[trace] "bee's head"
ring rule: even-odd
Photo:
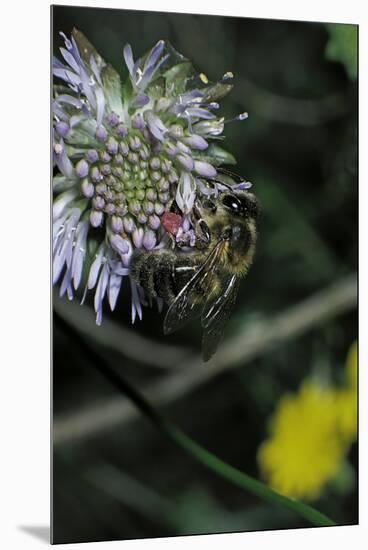
[[[220,201],[225,210],[232,214],[234,217],[251,218],[257,221],[259,214],[259,204],[254,194],[245,190],[238,190],[231,192],[224,192],[220,197]]]
[[[214,200],[207,198],[201,202],[202,211],[213,216],[218,216],[220,210],[224,213],[229,214],[234,218],[238,217],[241,218],[252,218],[256,223],[258,219],[260,209],[259,204],[254,194],[245,190],[230,191],[230,190],[222,193]]]

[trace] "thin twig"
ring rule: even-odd
[[[330,319],[354,309],[357,304],[357,277],[354,273],[303,301],[271,319],[259,320],[251,326],[246,326],[234,336],[225,341],[209,364],[203,364],[199,356],[193,356],[178,365],[178,370],[146,388],[141,393],[148,396],[154,405],[165,405],[183,396],[206,382],[221,372],[231,369],[240,363],[243,365],[268,351],[273,347],[298,336]],[[105,429],[135,419],[139,412],[127,401],[123,402],[119,399],[111,399],[80,411],[60,416],[54,423],[54,444],[57,445],[76,441],[88,436],[93,436]]]

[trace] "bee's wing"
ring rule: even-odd
[[[227,322],[231,315],[236,299],[238,292],[240,280],[237,275],[224,275],[221,284],[223,290],[215,299],[207,301],[203,310],[201,319],[204,330],[202,342],[202,357],[204,361],[208,361],[215,352],[221,340]]]
[[[179,329],[187,322],[201,315],[205,302],[206,298],[212,287],[212,278],[216,270],[218,257],[221,253],[224,241],[220,240],[211,251],[204,262],[198,270],[179,293],[170,307],[165,317],[164,324],[164,333],[169,334]]]

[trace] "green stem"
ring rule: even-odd
[[[236,485],[273,504],[292,510],[315,525],[320,526],[332,526],[337,524],[334,521],[314,508],[299,501],[286,497],[275,491],[263,483],[246,474],[222,460],[201,446],[172,424],[166,421],[164,424],[165,430],[173,440],[189,453],[193,458],[221,476]]]
[[[283,496],[266,485],[225,462],[201,446],[157,412],[139,392],[123,379],[107,364],[102,354],[91,348],[87,342],[76,334],[66,321],[58,315],[54,314],[55,319],[72,338],[77,341],[79,346],[83,349],[85,356],[90,359],[93,366],[115,387],[125,396],[127,395],[141,412],[155,425],[196,460],[225,479],[266,501],[281,507],[288,508],[317,526],[328,526],[337,525],[334,521],[314,508],[296,500]]]

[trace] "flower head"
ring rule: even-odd
[[[349,355],[347,366],[349,382],[341,388],[322,387],[312,380],[305,380],[297,394],[288,394],[282,397],[272,418],[271,425],[271,435],[261,446],[258,453],[258,460],[263,474],[273,488],[287,496],[309,500],[318,498],[327,482],[331,481],[335,478],[356,435],[357,410],[356,405],[356,387],[352,381],[357,379],[351,374],[356,368],[356,354],[353,347]]]
[[[219,107],[218,101],[232,88],[225,77],[219,83],[209,84],[207,79],[197,77],[190,62],[161,39],[142,59],[135,60],[129,43],[124,47],[123,54],[128,73],[127,81],[122,84],[116,70],[106,63],[81,32],[74,30],[70,39],[63,35],[65,46],[60,50],[63,61],[55,58],[53,70],[55,78],[53,109],[53,158],[56,169],[54,180],[53,237],[53,283],[60,282],[60,294],[72,298],[82,283],[86,284],[85,292],[93,289],[97,323],[101,323],[103,302],[106,298],[111,309],[115,308],[123,280],[128,276],[133,250],[172,246],[173,237],[162,222],[162,216],[169,211],[174,199],[181,214],[181,225],[177,229],[174,243],[191,247],[196,246],[191,212],[195,203],[202,196],[222,192],[221,182],[216,179],[219,164],[234,162],[234,157],[212,142],[222,135],[225,120],[215,114]],[[141,289],[129,278],[132,297],[132,320],[138,315],[141,319],[144,299]],[[245,181],[236,185],[249,186]]]
[[[355,341],[351,346],[348,355],[345,368],[345,382],[344,386],[336,391],[336,397],[338,405],[338,419],[339,429],[341,436],[348,445],[357,438],[357,421],[358,401],[357,397],[358,385],[358,357],[357,342]]]
[[[318,497],[322,486],[329,480],[334,478],[339,468],[341,461],[342,449],[341,444],[335,433],[336,417],[335,403],[333,394],[321,389],[313,383],[307,381],[301,388],[299,394],[284,396],[281,400],[272,422],[272,437],[261,446],[258,457],[263,471],[273,488],[288,496],[296,498],[314,499]]]

